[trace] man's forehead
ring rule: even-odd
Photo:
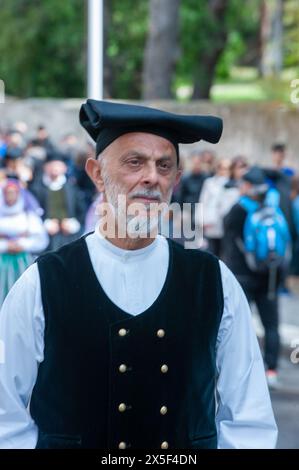
[[[170,141],[163,137],[154,134],[142,132],[130,132],[120,136],[111,143],[106,149],[105,153],[112,153],[116,148],[121,151],[121,154],[129,153],[142,154],[151,154],[155,152],[160,152],[167,156],[176,156],[176,150],[174,146]]]

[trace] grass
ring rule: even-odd
[[[257,69],[246,67],[234,67],[231,71],[230,77],[226,80],[218,80],[213,86],[211,92],[211,100],[217,103],[270,101],[277,101],[285,103],[291,103],[290,96],[292,91],[291,84],[292,80],[299,78],[299,69],[287,69],[283,71],[280,78],[271,78],[263,79],[259,77]],[[177,90],[177,96],[179,100],[187,101],[191,98],[192,92],[192,86],[187,83],[180,85]]]

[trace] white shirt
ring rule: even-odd
[[[222,238],[224,234],[223,223],[223,216],[221,213],[223,203],[223,199],[225,199],[225,185],[229,178],[222,176],[216,175],[206,179],[203,184],[202,190],[200,196],[199,201],[202,205],[204,209],[203,217],[204,227],[204,236],[210,238]]]
[[[48,236],[44,228],[41,218],[32,211],[28,212],[23,211],[17,214],[9,215],[0,217],[0,253],[5,253],[8,249],[8,239],[2,237],[8,237],[14,239],[25,252],[36,253],[40,252],[46,248],[49,242]]]
[[[218,374],[216,389],[217,403],[216,419],[219,448],[274,448],[277,440],[277,431],[265,377],[263,362],[252,324],[250,310],[242,289],[233,275],[224,264],[220,262],[224,294],[224,310],[218,334],[216,363]],[[0,448],[34,448],[37,441],[37,428],[28,411],[28,406],[32,390],[37,378],[38,366],[43,360],[44,340],[44,318],[37,264],[32,264],[15,284],[8,295],[0,313],[0,349],[5,349],[2,364],[0,362]],[[97,230],[86,238],[86,240],[93,268],[98,279],[107,295],[117,306],[131,314],[137,315],[147,309],[159,295],[166,278],[169,254],[167,240],[160,235],[146,248],[131,251],[120,249],[104,239]]]

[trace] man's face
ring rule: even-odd
[[[272,151],[272,160],[275,167],[281,167],[284,161],[285,157],[285,152],[282,150],[274,150],[276,151]]]
[[[204,151],[201,155],[201,168],[203,172],[207,172],[208,173],[213,171],[214,169],[215,159],[214,154],[208,151]]]
[[[247,181],[243,180],[241,180],[241,183],[239,188],[241,196],[242,195],[250,196],[251,191],[252,193],[253,185]]]
[[[56,160],[58,161],[52,161],[45,164],[45,172],[49,177],[52,181],[56,179],[60,176],[64,174],[66,174],[67,168],[64,162],[60,161]]]
[[[9,185],[4,189],[3,193],[4,195],[4,199],[7,206],[12,206],[17,202],[19,195],[19,190],[16,186],[10,185]]]
[[[229,159],[222,159],[218,164],[217,170],[217,174],[218,176],[229,177],[230,174],[231,162]]]
[[[192,173],[195,174],[200,174],[202,171],[202,167],[201,156],[199,155],[194,155],[192,158]]]
[[[5,162],[5,168],[10,171],[15,172],[17,171],[19,166],[20,166],[20,159],[8,158],[7,158]]]
[[[99,191],[104,193],[104,201],[112,204],[117,211],[118,207],[118,195],[126,196],[126,209],[134,203],[142,203],[145,208],[149,208],[152,203],[169,203],[174,185],[178,182],[180,174],[178,170],[176,151],[172,143],[162,137],[151,134],[135,132],[122,135],[108,146],[98,160],[89,159],[86,165],[86,170]]]
[[[38,129],[37,133],[38,139],[43,140],[47,139],[48,137],[48,133],[46,129],[45,128],[42,128]]]

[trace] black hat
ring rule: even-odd
[[[3,158],[7,159],[16,160],[22,157],[23,155],[22,149],[18,147],[9,147],[6,151],[5,157]]]
[[[252,184],[255,188],[255,192],[258,193],[263,193],[267,191],[268,187],[263,170],[257,166],[252,166],[242,177],[243,180],[248,182]]]
[[[178,152],[178,143],[192,143],[203,140],[213,143],[217,143],[221,137],[223,125],[220,118],[212,116],[184,115],[175,114],[152,108],[141,106],[88,99],[86,103],[81,106],[79,119],[81,124],[96,143],[96,155],[98,155],[111,143],[117,138],[125,133],[134,132],[145,132],[155,134],[165,138],[172,142]]]
[[[45,162],[46,163],[54,161],[61,161],[65,163],[66,163],[66,155],[62,152],[57,149],[55,149],[53,148],[47,152],[47,156]]]

